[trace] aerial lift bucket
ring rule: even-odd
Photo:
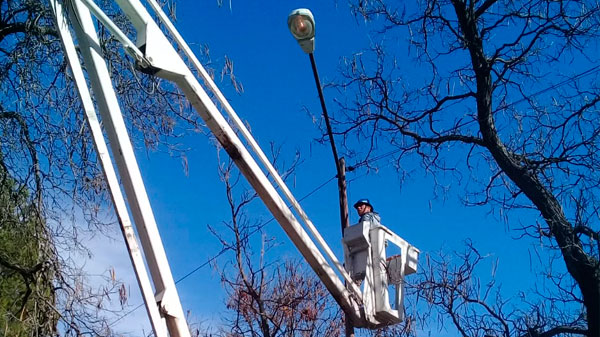
[[[345,229],[343,241],[346,268],[355,282],[362,285],[363,299],[363,308],[366,319],[373,326],[385,326],[402,322],[404,318],[404,280],[405,276],[416,273],[418,258],[420,251],[384,226],[377,224],[372,225],[369,221],[363,221],[358,224]],[[390,287],[395,287],[394,298],[390,301]],[[391,255],[387,253],[393,250],[400,251],[400,255]]]

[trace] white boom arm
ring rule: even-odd
[[[108,180],[111,193],[153,328],[157,337],[166,336],[166,330],[173,337],[188,337],[189,333],[181,305],[155,221],[105,61],[99,47],[97,34],[90,13],[94,15],[123,45],[142,71],[170,80],[178,86],[249,182],[314,271],[355,326],[372,328],[397,323],[402,319],[401,309],[390,309],[387,292],[374,285],[365,285],[363,292],[335,256],[240,119],[157,3],[153,0],[147,0],[180,47],[199,72],[208,89],[213,93],[234,124],[293,207],[319,245],[319,249],[263,171],[257,162],[164,34],[139,0],[115,0],[137,30],[137,40],[135,44],[112,22],[92,0],[51,0],[57,20],[57,25],[69,63],[73,72],[104,172]],[[148,279],[130,223],[114,170],[107,151],[70,33],[67,23],[73,28],[105,128],[139,235],[156,293],[153,301]],[[387,287],[387,277],[383,281],[380,268],[369,273],[377,276],[377,282]],[[406,263],[409,244],[402,251],[402,266]],[[71,4],[67,14],[63,12],[62,1]],[[375,257],[385,260],[385,253],[378,252]],[[335,271],[348,283],[347,288]],[[375,296],[373,291],[379,291],[383,296]],[[381,247],[382,241],[372,247]],[[405,276],[403,266],[400,277]],[[333,265],[328,262],[321,249]]]

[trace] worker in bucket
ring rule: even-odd
[[[378,213],[374,212],[374,209],[369,200],[370,199],[360,199],[354,204],[354,208],[356,209],[359,216],[360,216],[359,223],[364,222],[362,221],[367,221],[371,223],[371,227],[375,226],[380,225],[380,217]]]

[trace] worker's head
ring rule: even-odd
[[[354,207],[357,211],[359,216],[361,216],[367,213],[372,212],[373,212],[373,207],[370,203],[368,199],[359,199],[354,205]]]

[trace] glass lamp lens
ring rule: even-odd
[[[308,38],[312,37],[313,31],[313,27],[312,22],[305,17],[301,15],[297,15],[293,20],[292,25],[292,33],[297,39],[301,39]]]

